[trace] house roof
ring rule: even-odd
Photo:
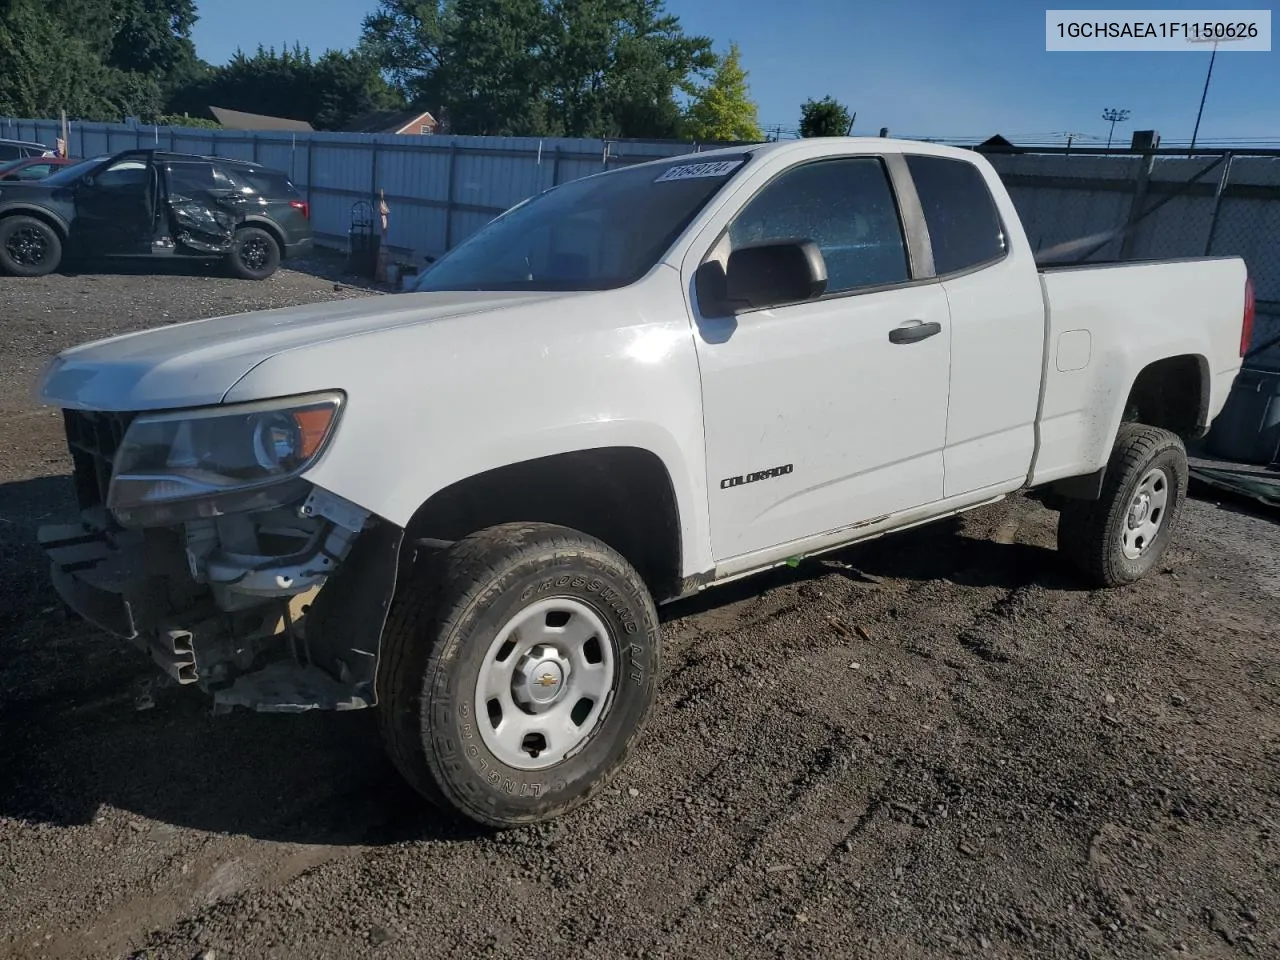
[[[310,131],[314,129],[310,123],[306,121],[275,117],[232,110],[225,108],[210,106],[208,109],[222,126],[229,129],[250,130],[281,130]]]
[[[416,121],[426,122],[428,120],[434,123],[435,117],[428,111],[417,109],[404,111],[375,111],[354,118],[344,126],[345,132],[374,133],[395,133]]]
[[[1012,142],[1000,135],[996,134],[976,146],[976,150],[984,152],[1022,152],[1020,148],[1016,147]]]

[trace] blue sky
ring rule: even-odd
[[[1209,60],[1207,48],[1188,53],[1049,53],[1044,50],[1045,3],[1020,0],[898,0],[894,3],[855,3],[849,0],[667,0],[689,32],[710,36],[721,50],[733,39],[739,44],[762,124],[795,128],[802,101],[831,94],[857,111],[855,133],[876,133],[882,125],[905,136],[965,137],[1000,132],[1021,139],[1071,131],[1105,137],[1108,125],[1100,117],[1103,107],[1129,108],[1132,120],[1116,128],[1122,142],[1133,129],[1157,129],[1165,141],[1189,140]],[[358,40],[362,16],[377,5],[371,0],[198,0],[200,19],[193,33],[199,54],[214,64],[226,61],[238,47],[303,44],[314,51],[350,47]],[[1227,46],[1218,53],[1199,138],[1276,139],[1280,146],[1280,52],[1230,52]],[[1264,4],[1195,2],[1131,3],[1113,5],[1125,9],[1218,9],[1263,8]],[[1104,3],[1053,3],[1054,8],[1098,8]]]

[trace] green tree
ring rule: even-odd
[[[319,130],[343,130],[355,117],[375,111],[402,109],[405,105],[402,97],[380,74],[376,61],[365,52],[328,50],[314,64],[309,77],[303,76],[309,87],[311,100],[309,121]]]
[[[538,53],[547,43],[547,25],[540,0],[454,0],[448,31],[439,42],[440,63],[430,74],[423,76],[417,85],[426,108],[447,106],[453,130],[470,134],[502,136],[536,135],[547,130],[547,105],[544,98],[548,79],[547,65],[538,59]]]
[[[678,133],[682,113],[674,95],[696,74],[715,66],[709,38],[686,36],[677,18],[666,12],[663,0],[381,0],[377,10],[365,19],[362,43],[407,98],[430,109],[447,109],[454,130],[459,133],[582,136],[672,137]]]
[[[147,75],[163,85],[170,75],[184,70],[197,59],[190,33],[197,19],[195,0],[113,0],[115,28],[109,52],[106,58],[107,64],[122,71]]]
[[[210,129],[222,129],[221,124],[214,120],[198,116],[192,116],[188,114],[163,114],[155,117],[152,122],[160,126],[180,127]]]
[[[57,18],[49,16],[39,0],[10,0],[0,13],[0,73],[0,114],[19,117],[47,118],[56,116],[64,108],[70,116],[96,120],[119,119],[104,91],[109,75],[96,52],[80,39],[69,36]]]
[[[176,91],[168,103],[168,112],[205,116],[209,105],[306,121],[319,129],[342,129],[353,117],[375,110],[401,108],[404,103],[395,90],[381,77],[377,64],[367,53],[328,50],[317,60],[296,42],[292,49],[259,48],[250,56],[239,50],[226,65],[209,70],[206,75]]]
[[[166,93],[178,79],[197,73],[200,67],[189,35],[196,18],[194,0],[0,0],[0,112],[37,117],[54,117],[64,108],[72,118],[115,121],[131,115],[149,118],[161,111]]]
[[[760,141],[765,138],[759,126],[757,106],[750,97],[746,71],[741,67],[739,49],[736,43],[731,43],[728,52],[720,58],[708,84],[697,91],[688,111],[686,122],[686,133],[691,139],[703,141]]]
[[[847,135],[851,127],[851,117],[847,108],[829,95],[818,101],[809,98],[801,107],[800,132],[801,137],[827,137]]]

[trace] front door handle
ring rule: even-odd
[[[896,344],[905,344],[917,342],[933,336],[941,332],[941,324],[937,322],[924,322],[917,320],[913,320],[889,331],[889,341]]]

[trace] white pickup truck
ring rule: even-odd
[[[767,568],[1030,491],[1060,511],[1060,548],[1091,585],[1114,588],[1144,576],[1168,546],[1187,488],[1184,439],[1203,434],[1224,403],[1252,328],[1252,286],[1238,257],[1039,269],[1003,184],[981,154],[913,141],[831,138],[721,150],[636,165],[563,184],[513,207],[433,264],[407,293],[202,320],[112,338],[67,350],[50,362],[39,396],[64,411],[81,522],[40,530],[58,592],[79,615],[147,651],[171,678],[206,689],[218,707],[284,711],[376,707],[390,756],[425,797],[492,828],[543,821],[575,808],[604,785],[633,748],[654,702],[662,643],[656,606]]]

